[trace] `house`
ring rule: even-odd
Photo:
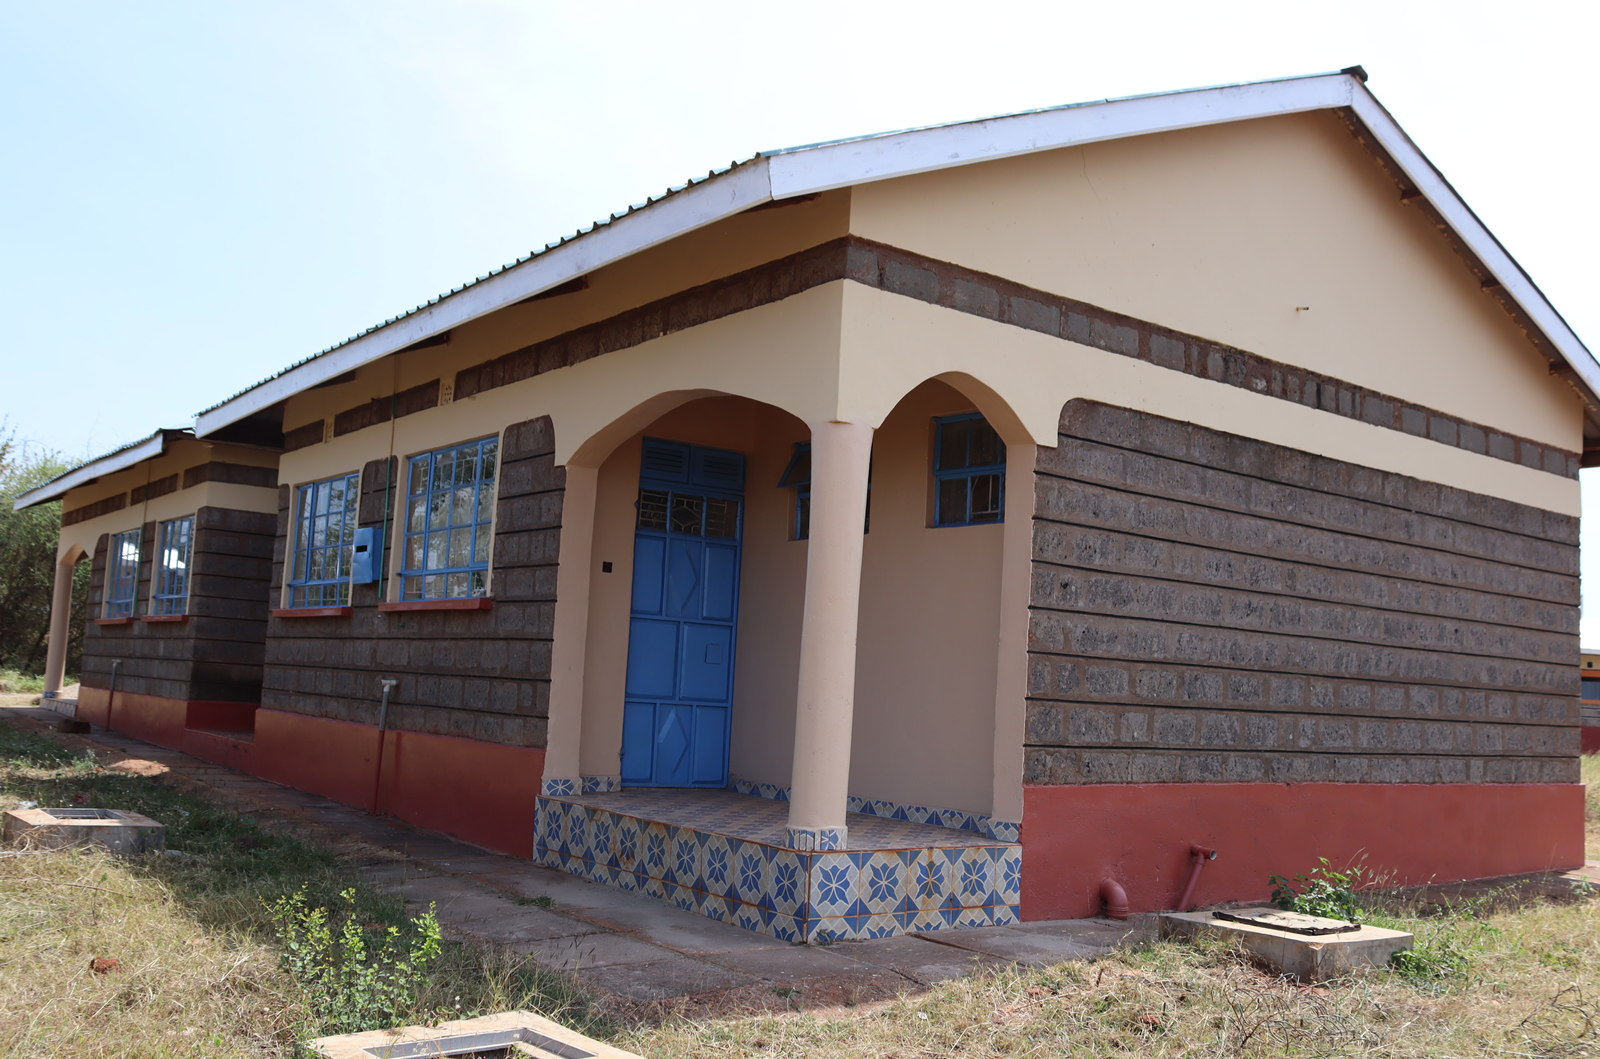
[[[1583,754],[1600,753],[1600,671],[1600,653],[1585,651],[1581,652],[1580,697],[1581,749]]]
[[[1197,902],[1264,898],[1268,876],[1356,858],[1402,882],[1487,877],[1583,862],[1577,664],[1579,470],[1600,445],[1600,364],[1352,71],[1095,103],[766,153],[667,192],[304,361],[200,414],[192,434],[162,435],[28,494],[21,504],[65,497],[62,562],[93,555],[165,585],[167,525],[194,511],[195,569],[186,607],[118,572],[97,581],[92,639],[80,701],[91,716],[286,783],[795,941],[1098,914],[1102,880],[1118,880],[1136,911],[1174,905],[1197,843],[1221,852],[1200,879]],[[229,698],[210,666],[226,600],[239,630],[263,629],[259,699]],[[249,483],[204,484],[141,503],[136,482],[165,481],[207,444],[206,463],[264,468]],[[207,555],[261,580],[200,598]],[[208,517],[236,525],[237,544],[201,549]],[[59,681],[65,612],[56,610],[50,672]],[[265,513],[275,520],[269,570],[261,549]],[[193,658],[187,677],[165,675],[166,658]]]

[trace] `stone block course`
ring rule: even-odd
[[[548,417],[508,426],[502,435],[491,571],[492,609],[379,612],[377,586],[354,586],[350,618],[274,619],[269,639],[263,704],[277,709],[366,724],[375,724],[381,699],[380,677],[399,680],[391,696],[388,723],[397,729],[470,738],[521,746],[544,746],[564,470],[553,466],[554,438]],[[383,525],[388,507],[398,510],[403,475],[398,461],[377,460],[362,468],[359,520],[362,525]],[[291,528],[287,490],[280,495],[276,576],[280,578]],[[392,523],[388,549],[402,546],[402,531]],[[395,476],[386,494],[386,474]]]
[[[1125,410],[1074,401],[1063,410],[1059,449],[1041,451],[1038,465],[1030,613],[1026,767],[1029,783],[1336,780],[1342,782],[1572,782],[1577,773],[1575,520]]]

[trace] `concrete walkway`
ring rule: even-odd
[[[448,935],[507,947],[552,970],[569,973],[610,996],[616,1009],[652,1008],[695,1014],[857,1004],[882,999],[995,965],[1053,963],[1101,955],[1148,929],[1135,921],[1077,920],[951,931],[817,947],[797,946],[686,912],[658,900],[608,887],[381,817],[94,726],[88,736],[59,736],[72,747],[92,747],[105,765],[185,783],[274,829],[308,831],[351,857],[365,882],[400,895],[413,914],[433,904]],[[52,728],[61,715],[45,709],[0,703],[0,714],[25,727]]]

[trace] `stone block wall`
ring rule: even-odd
[[[1118,408],[1075,400],[1063,409],[1057,450],[1041,450],[1036,479],[1025,781],[1031,784],[1332,781],[1373,783],[1574,782],[1578,781],[1578,519]]]
[[[196,512],[187,621],[98,625],[93,621],[104,614],[104,585],[109,536],[100,536],[93,557],[82,679],[87,688],[109,688],[112,661],[119,658],[118,691],[190,701],[256,702],[260,696],[274,524],[271,515],[216,507],[202,507]],[[155,560],[157,523],[145,523],[136,614],[147,614]]]
[[[527,747],[545,746],[564,471],[554,465],[553,429],[548,416],[507,427],[502,436],[491,572],[491,609],[379,611],[379,585],[354,586],[349,617],[273,617],[269,626],[262,706],[308,716],[376,724],[381,703],[381,678],[397,679],[386,724],[391,728]],[[362,468],[359,525],[384,526],[387,512],[402,511],[403,467],[394,459],[373,461]],[[290,545],[292,488],[281,486],[273,576],[275,603]],[[402,528],[391,514],[386,550],[400,547]],[[393,474],[393,486],[386,491],[386,474]]]

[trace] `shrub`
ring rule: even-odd
[[[1363,869],[1355,865],[1342,872],[1333,870],[1327,858],[1319,858],[1320,866],[1307,873],[1296,873],[1293,881],[1281,875],[1272,875],[1268,881],[1273,885],[1272,899],[1283,910],[1358,923],[1362,921],[1362,909],[1356,891],[1361,884]],[[1296,881],[1303,888],[1296,890]]]
[[[404,939],[399,927],[358,923],[354,888],[340,893],[347,907],[336,932],[327,907],[309,907],[304,888],[270,905],[284,968],[304,993],[314,1033],[331,1034],[388,1028],[403,1024],[425,982],[427,967],[441,952],[441,931],[433,909],[409,922],[412,929]]]

